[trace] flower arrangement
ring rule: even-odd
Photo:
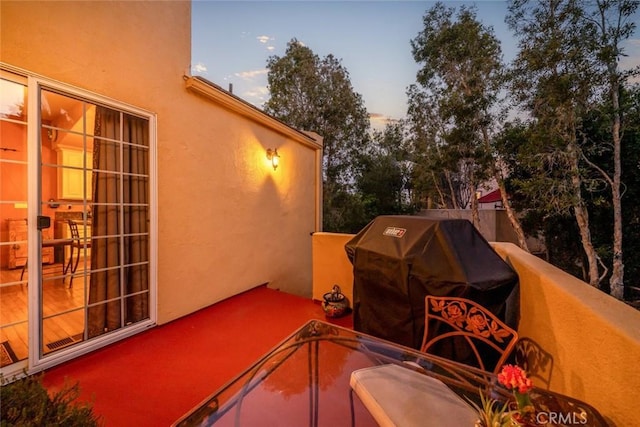
[[[533,382],[528,378],[526,373],[518,366],[514,365],[504,365],[501,372],[498,375],[498,382],[511,391],[516,400],[518,408],[511,416],[515,421],[522,425],[535,424],[535,410],[529,396],[529,392],[533,387]]]
[[[505,365],[498,375],[498,381],[506,388],[512,390],[514,396],[516,401],[519,413],[523,416],[534,412],[535,410],[531,401],[528,393],[533,387],[532,381],[527,376],[525,372],[520,367],[513,365]]]
[[[532,403],[528,392],[533,388],[533,384],[526,374],[520,367],[513,365],[505,365],[498,375],[498,382],[513,393],[516,405],[515,409],[509,410],[511,404],[508,402],[502,405],[493,399],[487,397],[482,393],[480,393],[481,405],[472,402],[473,406],[478,410],[479,417],[474,427],[504,427],[538,425],[535,421],[535,409]]]

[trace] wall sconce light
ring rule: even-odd
[[[269,148],[266,152],[267,157],[270,161],[275,171],[276,170],[279,164],[279,159],[280,157],[277,151],[277,149],[273,149],[273,150]]]

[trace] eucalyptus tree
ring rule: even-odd
[[[499,157],[493,146],[493,136],[499,117],[496,110],[503,81],[503,68],[500,44],[491,27],[486,27],[477,20],[475,9],[462,6],[454,18],[455,9],[445,7],[442,3],[438,3],[425,13],[423,20],[424,28],[411,43],[414,59],[422,66],[417,75],[417,82],[438,104],[433,107],[438,113],[442,131],[440,136],[450,155],[454,155],[458,161],[459,169],[465,173],[472,197],[470,197],[474,220],[477,224],[478,207],[475,195],[479,184],[491,178],[495,179],[501,191],[503,203],[521,247],[528,250],[524,234],[507,196],[504,185],[504,174],[500,167]],[[410,101],[419,99],[410,95]]]
[[[269,57],[267,63],[270,98],[264,105],[264,111],[296,128],[316,132],[324,138],[323,157],[323,195],[324,227],[330,231],[348,231],[342,229],[345,203],[358,202],[353,192],[355,180],[354,169],[357,156],[369,143],[369,119],[361,95],[355,92],[350,81],[349,73],[339,60],[330,54],[322,59],[296,39],[292,39],[287,45],[285,55],[281,57],[276,55]]]
[[[611,294],[618,299],[624,299],[623,227],[622,208],[622,161],[621,163],[623,132],[622,120],[624,113],[620,101],[620,93],[629,77],[633,75],[638,75],[640,66],[632,70],[622,71],[619,67],[620,58],[625,55],[620,44],[632,36],[637,24],[631,19],[638,8],[640,1],[636,0],[597,0],[595,5],[585,19],[594,28],[594,36],[592,49],[595,53],[602,70],[603,91],[608,95],[605,97],[610,125],[610,133],[611,139],[608,144],[613,152],[613,168],[609,172],[585,158],[589,164],[599,171],[611,188],[613,211],[613,227],[612,272],[609,282]]]
[[[597,287],[602,278],[599,274],[599,257],[592,243],[588,211],[582,192],[586,182],[580,137],[583,117],[590,107],[593,97],[594,60],[588,41],[592,39],[592,28],[584,23],[584,10],[579,0],[510,0],[507,22],[519,38],[519,51],[513,65],[511,92],[514,97],[531,116],[535,130],[529,148],[531,155],[529,159],[531,170],[536,172],[528,184],[529,192],[539,194],[531,200],[537,200],[538,208],[557,213],[572,213],[578,226],[581,241],[588,263],[588,282]]]
[[[429,208],[434,204],[442,209],[450,208],[456,209],[467,205],[468,195],[468,187],[458,172],[457,158],[449,154],[449,148],[445,143],[443,138],[445,125],[444,120],[438,110],[439,100],[439,92],[435,91],[428,92],[413,84],[408,89],[409,104],[407,125],[410,133],[409,141],[412,165],[411,172],[415,197],[419,197],[418,204],[425,204]]]
[[[588,261],[588,280],[591,285],[598,286],[608,272],[592,242],[589,214],[583,193],[597,191],[597,182],[603,179],[610,186],[613,215],[613,251],[600,251],[612,254],[613,271],[610,280],[612,295],[622,299],[624,295],[622,247],[622,168],[621,164],[623,110],[620,105],[620,93],[629,74],[621,72],[618,65],[623,52],[620,44],[634,33],[635,24],[630,20],[638,6],[638,0],[546,0],[541,2],[528,0],[511,0],[509,6],[508,24],[520,37],[520,51],[514,65],[513,94],[533,117],[537,138],[532,143],[531,166],[537,164],[538,174],[529,185],[529,189],[543,196],[539,199],[549,212],[572,212],[578,226],[581,242]],[[601,110],[604,104],[609,120],[609,141],[596,141],[585,128],[585,123],[595,110]],[[609,148],[613,158],[609,169],[593,160]],[[599,171],[600,178],[593,177],[592,170]],[[604,273],[600,274],[599,264],[603,267]]]

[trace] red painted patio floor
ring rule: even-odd
[[[105,426],[168,426],[275,346],[301,325],[311,319],[329,320],[344,327],[352,327],[352,316],[336,319],[326,319],[320,304],[311,300],[270,289],[262,286],[233,297],[185,317],[142,333],[46,371],[43,382],[51,390],[59,389],[66,379],[70,382],[79,384],[83,400],[93,401],[94,413],[100,416]]]

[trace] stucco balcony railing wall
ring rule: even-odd
[[[519,336],[530,338],[553,356],[553,363],[550,384],[550,389],[590,403],[600,411],[612,425],[621,426],[640,425],[640,413],[637,409],[635,390],[640,390],[640,311],[633,308],[609,296],[510,243],[492,243],[493,248],[518,272],[520,284],[520,319],[518,330]],[[327,233],[314,233],[313,238],[313,298],[321,301],[324,293],[329,292],[334,284],[339,284],[344,294],[352,301],[352,287],[353,279],[352,266],[346,255],[344,244],[354,235]]]

